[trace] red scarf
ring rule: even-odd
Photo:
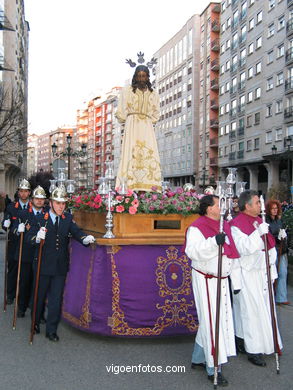
[[[206,216],[202,216],[195,221],[188,227],[195,227],[199,229],[206,239],[210,237],[214,237],[215,235],[219,234],[220,221],[215,220],[210,218]],[[223,254],[230,258],[239,258],[240,256],[236,248],[231,232],[230,226],[227,221],[224,220],[223,231],[229,239],[229,245],[225,242],[223,246],[224,250]],[[186,246],[186,237],[185,242],[183,248],[185,252]]]
[[[230,221],[230,225],[238,228],[244,233],[248,235],[252,234],[256,229],[258,225],[259,225],[263,222],[261,218],[259,216],[255,217],[246,214],[242,212],[239,215]],[[268,250],[269,249],[275,247],[275,240],[272,234],[268,232],[267,237]],[[263,237],[262,235],[262,239],[264,239]]]

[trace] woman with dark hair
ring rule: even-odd
[[[287,276],[288,262],[287,253],[288,249],[287,242],[287,235],[283,225],[282,218],[281,220],[282,210],[281,204],[278,200],[270,199],[266,204],[266,221],[269,225],[270,232],[274,237],[276,241],[277,257],[277,261],[278,279],[276,279],[275,284],[276,289],[275,290],[276,295],[275,296],[276,303],[281,304],[287,305],[290,303],[287,298]]]
[[[149,77],[149,70],[144,64],[137,67],[133,76],[131,85],[122,89],[118,104],[116,115],[119,122],[125,125],[120,162],[117,176],[116,187],[119,187],[122,179],[126,179],[128,188],[137,191],[151,191],[154,186],[160,191],[161,189],[161,172],[159,154],[154,129],[154,124],[159,120],[159,96],[152,88]]]

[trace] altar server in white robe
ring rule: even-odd
[[[252,190],[248,190],[241,193],[238,203],[240,210],[240,214],[230,222],[232,234],[238,251],[240,255],[240,261],[242,280],[242,288],[240,292],[233,297],[233,308],[235,325],[236,339],[240,346],[243,345],[248,356],[248,360],[253,364],[260,366],[266,366],[263,354],[270,354],[274,352],[274,346],[270,308],[268,285],[266,273],[266,265],[263,236],[267,233],[268,250],[272,282],[277,278],[276,265],[276,253],[274,237],[269,232],[269,225],[263,221],[259,216],[261,209],[259,197],[257,192]],[[278,344],[278,348],[282,349],[282,343],[277,324]]]
[[[239,291],[241,288],[240,268],[238,260],[239,255],[233,241],[229,224],[225,220],[224,225],[224,233],[219,233],[220,219],[219,198],[213,195],[206,195],[200,201],[200,209],[199,214],[202,216],[192,223],[188,229],[186,236],[185,253],[192,261],[192,283],[198,318],[199,322],[199,326],[195,341],[191,367],[195,368],[199,366],[205,367],[208,375],[208,379],[213,381],[214,363],[215,324],[216,310],[216,301],[218,276],[218,246],[223,244],[221,292],[218,363],[219,363],[218,386],[227,386],[228,382],[222,374],[220,365],[228,361],[228,357],[236,355],[233,320],[229,289],[228,276],[232,278],[232,288]]]

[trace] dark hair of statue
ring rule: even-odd
[[[138,73],[142,71],[146,73],[148,77],[148,79],[146,83],[148,89],[152,92],[153,90],[150,80],[149,81],[150,75],[149,70],[147,66],[141,65],[139,65],[135,70],[135,72],[133,76],[131,85],[132,87],[133,92],[135,93],[138,86],[136,78]]]
[[[200,199],[199,206],[199,215],[203,216],[207,214],[207,208],[214,205],[214,201],[215,197],[217,200],[218,196],[212,195],[207,195]]]
[[[247,204],[251,204],[252,199],[254,196],[258,196],[258,192],[254,190],[245,190],[240,194],[238,202],[238,206],[241,212],[245,210],[245,205]]]

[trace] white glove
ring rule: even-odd
[[[3,225],[5,228],[9,228],[11,224],[11,223],[10,219],[8,219],[4,221]]]
[[[262,222],[257,228],[258,231],[260,235],[261,236],[265,234],[268,234],[269,230],[269,224],[265,222]]]
[[[83,240],[83,244],[86,245],[90,244],[95,242],[95,238],[91,235],[86,236]]]
[[[38,243],[42,240],[41,239],[45,240],[46,232],[46,231],[45,227],[41,227],[37,234],[36,238],[36,242]]]
[[[284,239],[288,238],[287,237],[287,235],[285,229],[280,229],[278,236],[278,238],[279,240]]]
[[[25,224],[24,223],[20,223],[18,226],[17,232],[19,233],[23,233],[25,230]]]

